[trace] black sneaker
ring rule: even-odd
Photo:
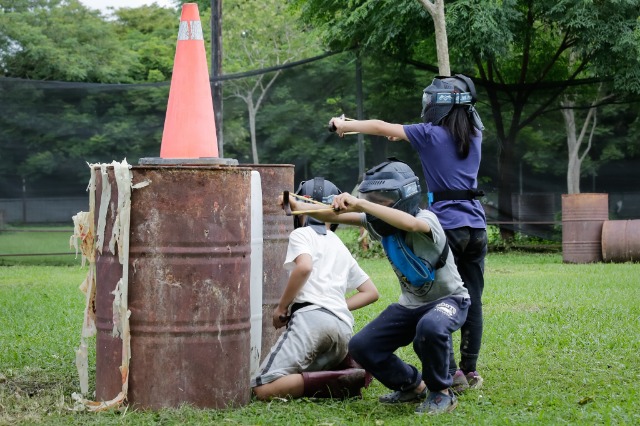
[[[440,392],[430,392],[425,401],[415,409],[416,414],[428,414],[435,415],[453,411],[457,405],[457,398],[451,389],[447,389],[448,394],[446,395]]]
[[[427,388],[425,387],[421,393],[415,393],[414,390],[404,391],[396,391],[379,397],[379,402],[388,404],[409,403],[414,402],[418,402],[426,397]]]

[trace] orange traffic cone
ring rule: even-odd
[[[160,158],[187,158],[218,157],[216,129],[210,83],[202,30],[197,3],[185,3],[182,7],[182,11],[167,109],[160,154]]]

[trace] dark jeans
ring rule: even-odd
[[[487,251],[487,235],[485,229],[465,227],[445,230],[451,251],[454,256],[459,273],[470,295],[471,303],[465,323],[461,328],[460,357],[460,368],[466,373],[476,370],[476,366],[480,350],[483,330],[482,295],[484,287],[484,262]],[[453,374],[457,368],[452,344],[451,345],[450,361],[449,366]]]
[[[353,336],[349,344],[349,351],[353,359],[383,384],[393,390],[413,390],[423,379],[430,391],[438,391],[450,387],[452,383],[452,376],[449,372],[450,337],[452,332],[459,329],[465,320],[470,302],[468,298],[456,297],[447,297],[414,309],[408,308],[395,303],[387,307],[381,314]],[[413,347],[421,362],[421,373],[415,367],[406,363],[393,353],[398,349],[413,342]]]

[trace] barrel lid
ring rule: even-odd
[[[238,165],[238,161],[236,159],[212,157],[186,158],[171,158],[149,157],[144,157],[139,159],[139,165],[166,165],[170,166],[177,165],[221,165],[234,166]]]

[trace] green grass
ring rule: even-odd
[[[13,266],[0,267],[0,424],[149,424],[310,425],[406,425],[418,423],[508,425],[604,424],[621,425],[640,424],[640,340],[637,333],[640,328],[640,264],[563,265],[560,254],[489,254],[486,266],[484,341],[478,368],[485,379],[485,388],[462,395],[457,409],[451,414],[426,418],[414,416],[412,404],[398,407],[380,405],[376,398],[387,390],[377,381],[364,391],[364,399],[347,401],[311,400],[253,402],[242,408],[231,410],[199,410],[188,407],[145,412],[133,409],[95,414],[72,411],[71,393],[79,391],[74,352],[79,342],[84,299],[78,288],[87,271],[79,267]],[[394,275],[385,260],[365,259],[360,263],[372,277],[382,295],[379,302],[355,312],[358,330],[388,304],[397,300],[398,290]],[[415,363],[415,356],[410,347],[398,351],[403,358]],[[95,355],[90,356],[90,378],[95,376]]]
[[[0,256],[0,266],[21,265],[33,265],[70,266],[77,265],[78,261],[75,257],[75,249],[70,248],[69,241],[73,231],[73,224],[69,225],[23,226],[13,226],[0,230],[0,255],[13,254],[20,254],[20,256]],[[56,253],[59,255],[40,255],[44,253]]]

